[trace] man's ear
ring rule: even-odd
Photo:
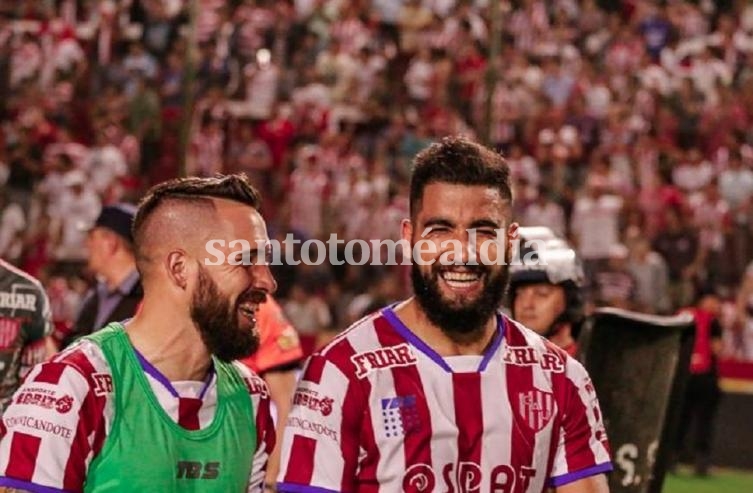
[[[403,246],[403,254],[404,258],[412,258],[412,252],[411,250],[413,230],[413,225],[410,219],[406,218],[401,221],[401,242]]]
[[[517,222],[513,222],[507,227],[507,232],[505,254],[505,261],[508,266],[512,261],[513,251],[513,247],[515,243],[519,240],[519,225]]]
[[[187,260],[186,252],[182,250],[175,250],[168,253],[165,259],[165,265],[168,277],[173,284],[179,288],[185,290],[188,284],[188,279],[190,274]]]

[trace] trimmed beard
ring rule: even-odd
[[[475,300],[461,300],[461,304],[444,299],[439,287],[439,276],[444,269],[440,268],[432,268],[428,275],[424,275],[420,270],[418,265],[414,263],[411,268],[411,276],[415,297],[430,321],[454,342],[464,344],[478,342],[484,335],[484,327],[496,313],[502,302],[507,288],[509,273],[507,266],[503,266],[498,273],[493,273],[487,266],[466,266],[482,276],[484,284],[481,292]]]
[[[259,346],[259,337],[255,326],[250,329],[241,328],[238,303],[232,306],[229,297],[222,295],[217,284],[200,265],[198,277],[198,285],[192,298],[190,310],[191,317],[198,328],[202,340],[210,353],[222,361],[228,362],[246,357],[256,352]]]

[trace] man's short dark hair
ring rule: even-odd
[[[478,143],[461,136],[447,137],[423,150],[414,159],[410,187],[410,213],[414,218],[422,199],[424,190],[428,184],[440,182],[461,185],[480,185],[495,188],[499,191],[502,198],[511,201],[512,197],[509,168],[504,158],[498,153]]]
[[[261,195],[251,183],[245,174],[233,174],[214,177],[190,177],[173,179],[156,185],[150,189],[140,203],[133,222],[132,231],[137,255],[143,238],[144,226],[156,209],[166,202],[180,202],[212,206],[212,199],[224,199],[238,202],[259,210],[261,203]]]

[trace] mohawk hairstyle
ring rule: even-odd
[[[167,202],[180,202],[213,207],[212,199],[224,199],[239,202],[258,210],[261,204],[261,195],[251,183],[245,174],[234,174],[230,175],[219,175],[215,177],[190,177],[173,179],[156,185],[150,189],[140,203],[132,225],[132,230],[137,258],[140,252],[140,247],[144,242],[145,225],[148,220],[159,207]]]

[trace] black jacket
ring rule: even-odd
[[[65,337],[62,342],[62,348],[67,347],[81,337],[86,336],[112,322],[121,321],[133,317],[137,309],[143,298],[143,290],[140,280],[134,284],[130,292],[123,297],[106,319],[102,327],[94,327],[98,311],[99,300],[95,289],[90,290],[85,298],[78,317],[71,330]]]

